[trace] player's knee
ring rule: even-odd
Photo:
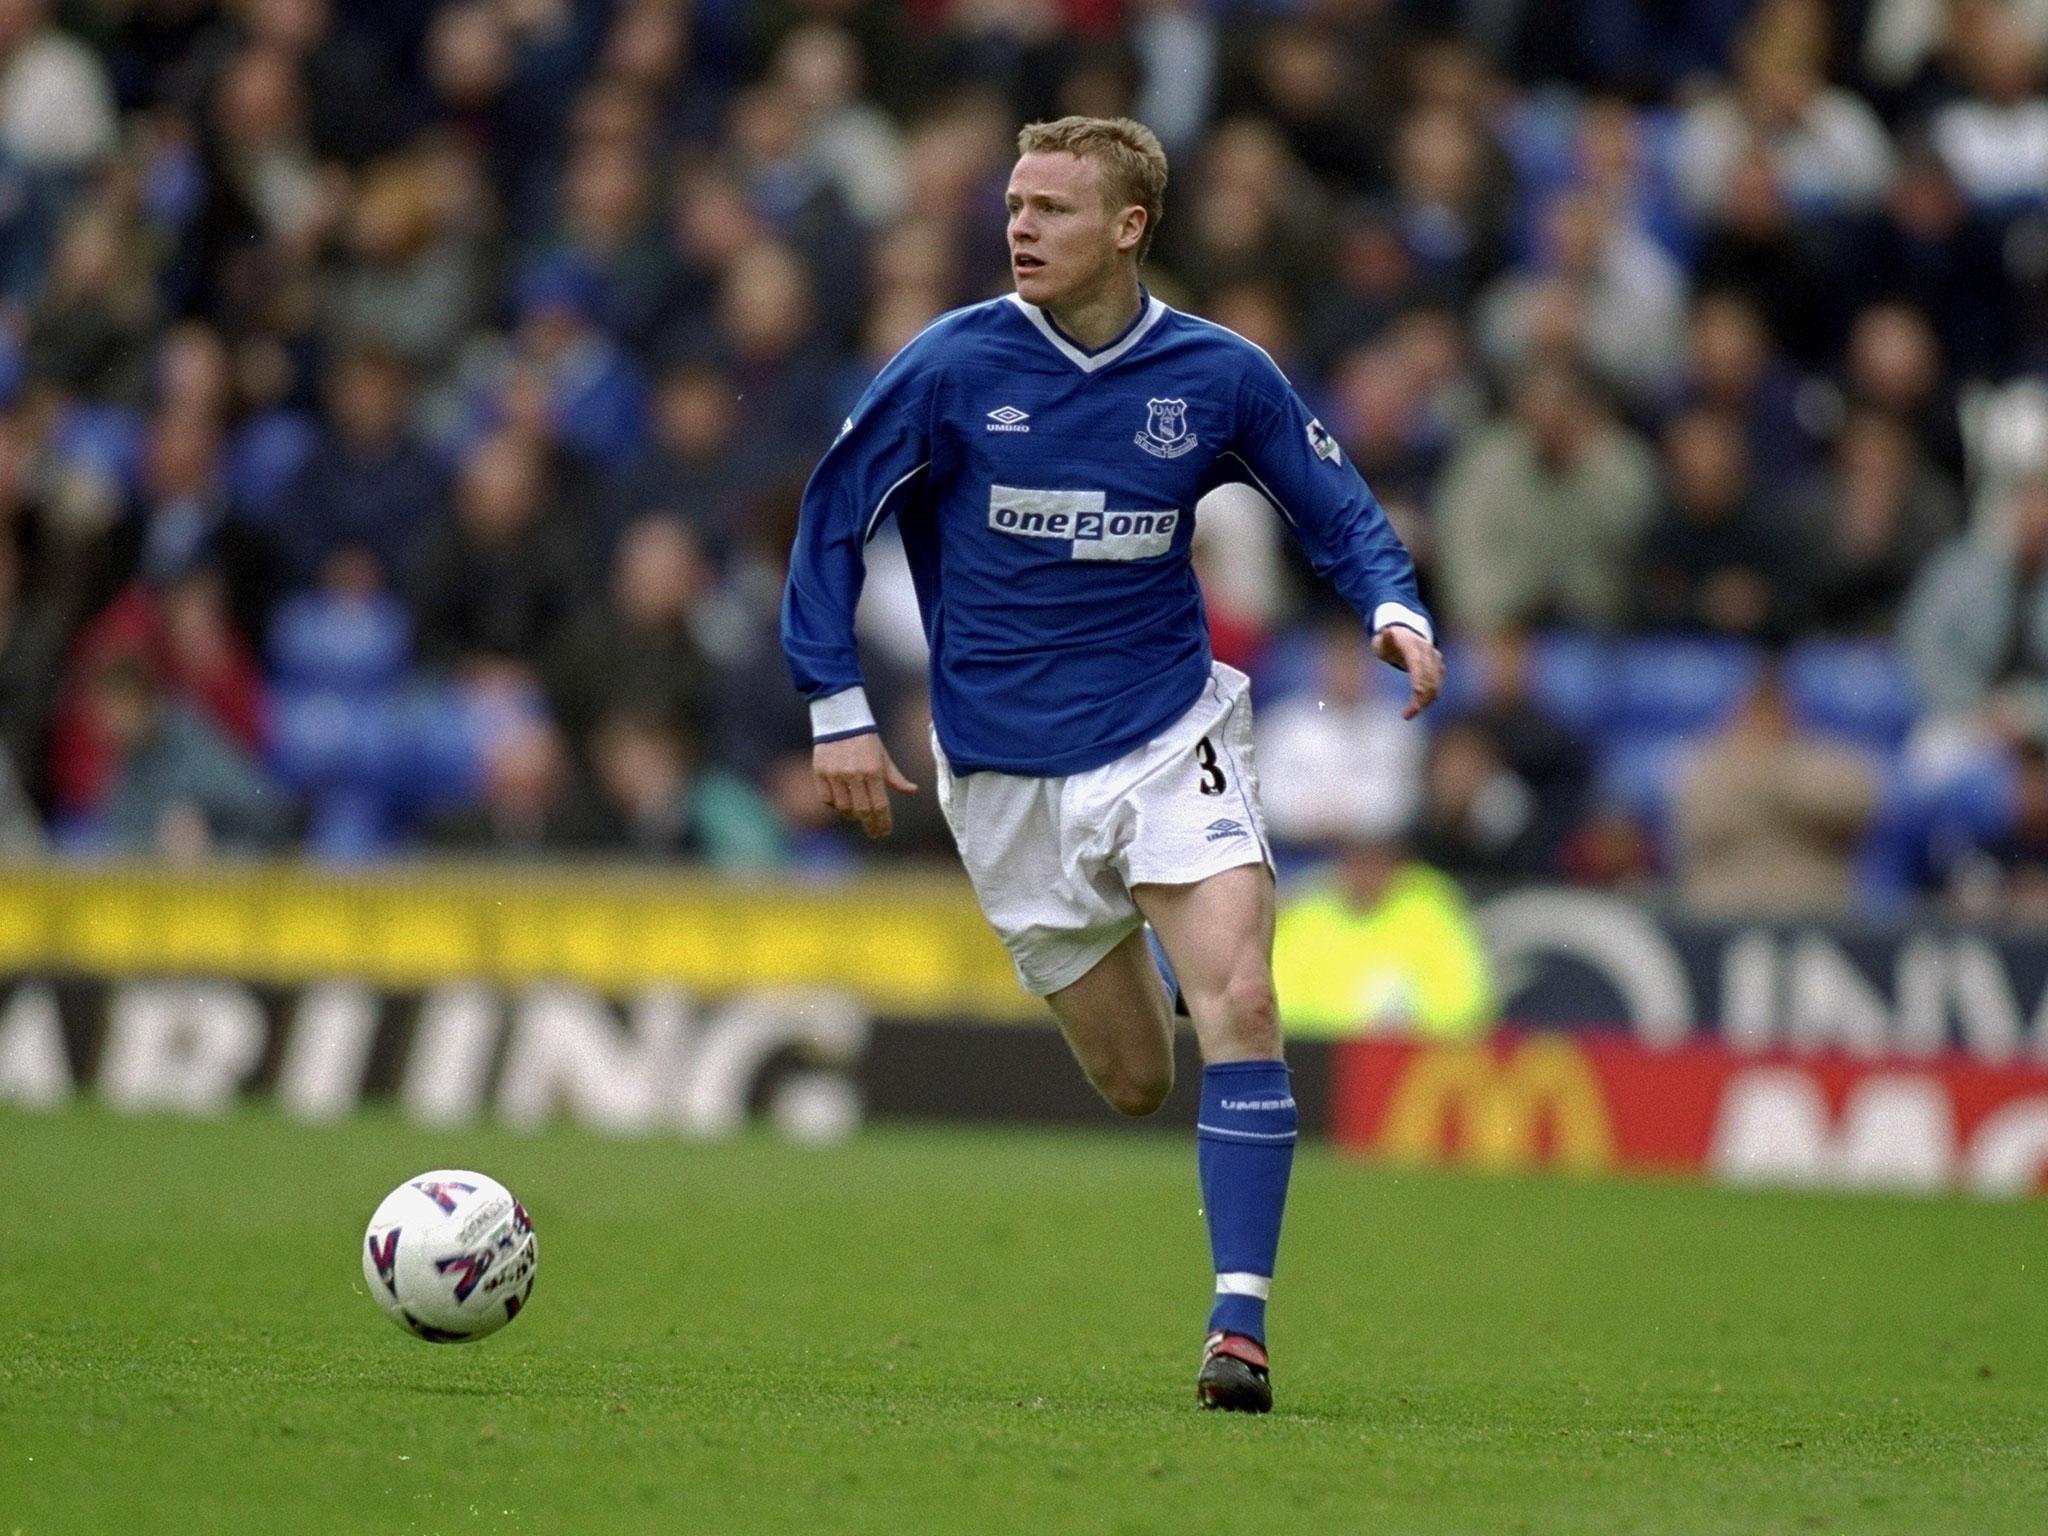
[[[1224,989],[1222,1009],[1233,1044],[1248,1055],[1258,1057],[1277,1056],[1279,1048],[1279,1027],[1277,1001],[1270,977],[1262,970],[1239,973],[1231,978]]]
[[[1171,1093],[1173,1082],[1172,1064],[1170,1060],[1160,1065],[1135,1065],[1126,1066],[1098,1078],[1096,1086],[1109,1105],[1123,1115],[1136,1117],[1147,1116],[1157,1111]]]

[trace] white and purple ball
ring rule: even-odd
[[[463,1170],[432,1170],[403,1183],[384,1199],[370,1220],[363,1253],[364,1275],[374,1297],[387,1316],[420,1338],[437,1343],[465,1342],[489,1336],[517,1316],[531,1292],[537,1263],[537,1241],[527,1212],[503,1185],[481,1174]]]

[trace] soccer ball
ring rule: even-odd
[[[372,1295],[386,1314],[418,1337],[434,1343],[466,1342],[488,1336],[516,1317],[531,1293],[537,1262],[537,1241],[527,1212],[503,1185],[478,1173],[461,1170],[433,1170],[409,1180],[391,1192],[376,1209],[366,1233],[363,1270]]]

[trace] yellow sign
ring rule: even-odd
[[[874,877],[825,887],[743,883],[692,874],[554,869],[482,864],[344,873],[261,866],[182,872],[153,867],[0,869],[0,970],[118,977],[196,975],[290,984],[340,976],[403,989],[470,977],[510,984],[562,979],[617,995],[651,985],[672,985],[708,995],[776,984],[847,987],[874,1009],[910,1015],[1040,1018],[962,879],[939,876]]]
[[[1394,1088],[1378,1135],[1378,1149],[1390,1156],[1415,1161],[1440,1161],[1460,1146],[1463,1161],[1492,1170],[1526,1168],[1541,1161],[1541,1127],[1547,1122],[1551,1129],[1551,1164],[1575,1171],[1598,1171],[1616,1163],[1614,1134],[1602,1086],[1582,1050],[1556,1035],[1538,1035],[1519,1042],[1505,1056],[1480,1044],[1420,1048],[1405,1065]],[[1454,1125],[1463,1133],[1457,1142],[1451,1137]]]

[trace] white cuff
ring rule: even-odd
[[[863,686],[857,686],[811,701],[810,706],[813,739],[819,740],[848,735],[875,728],[875,720]]]
[[[1375,635],[1389,626],[1402,625],[1415,631],[1433,646],[1434,638],[1432,625],[1424,615],[1398,602],[1386,601],[1376,606],[1372,616],[1372,628]]]

